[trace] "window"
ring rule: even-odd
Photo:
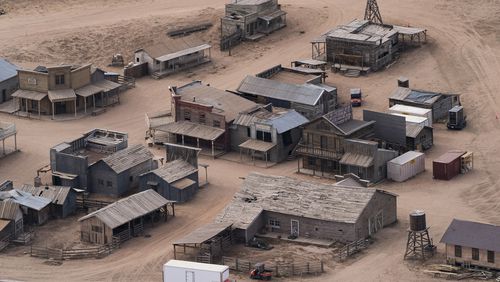
[[[472,259],[477,261],[478,259],[479,261],[479,249],[475,248],[472,248]]]
[[[64,74],[60,75],[55,75],[55,84],[58,85],[64,85],[65,83],[65,79]]]
[[[133,176],[130,176],[129,179],[130,182],[133,182],[134,178]]]
[[[213,123],[213,127],[215,127],[220,128],[221,126],[221,125],[220,121],[214,120]]]
[[[274,218],[269,218],[269,226],[273,228],[280,228],[280,221],[278,219]]]
[[[487,254],[487,261],[490,263],[495,263],[495,252],[493,251],[489,251],[488,249]]]
[[[316,159],[314,158],[309,157],[308,160],[308,165],[311,166],[315,166],[316,164]]]
[[[184,110],[184,120],[186,120],[190,121],[191,119],[191,112],[188,110]]]
[[[272,140],[271,133],[269,132],[257,131],[257,139],[260,140],[267,142],[272,142]]]
[[[106,185],[108,186],[106,187],[112,187],[113,186],[111,181],[107,181]]]
[[[92,225],[91,228],[93,232],[102,233],[102,227],[98,226],[96,226]]]
[[[199,123],[201,124],[205,124],[206,122],[206,117],[205,113],[200,113],[199,116]]]
[[[249,127],[247,127],[247,137],[251,137],[251,128]]]
[[[327,137],[325,136],[320,136],[320,148],[323,149],[327,149]]]
[[[102,179],[98,179],[98,185],[104,185],[104,181]]]
[[[136,61],[137,62],[141,61],[140,60],[137,56]]]
[[[461,258],[462,256],[462,247],[458,245],[455,245],[455,257]]]
[[[31,107],[32,109],[36,109],[38,106],[38,102],[34,100],[31,100]]]

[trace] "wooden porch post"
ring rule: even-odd
[[[76,118],[77,115],[77,100],[76,99],[78,98],[75,98],[74,103],[75,111],[74,112]]]
[[[5,139],[2,139],[2,146],[3,150],[1,151],[3,151],[3,155],[5,155]]]
[[[212,157],[215,158],[215,152],[214,145],[214,141],[213,140],[211,141],[212,147]]]
[[[87,103],[86,100],[87,102],[87,97],[84,97],[84,113],[87,113]]]
[[[26,101],[25,105],[26,103],[26,112],[29,117],[28,104],[28,99],[25,99]]]
[[[16,152],[17,150],[17,134],[18,133],[14,134],[15,148]]]
[[[52,119],[56,118],[55,117],[55,111],[54,102],[50,102],[52,103]]]
[[[268,153],[266,150],[265,154],[266,168],[268,167]]]
[[[174,245],[174,259],[176,259],[176,246],[174,243],[173,247]]]
[[[199,138],[197,138],[197,148],[200,148],[199,142]]]
[[[41,100],[39,100],[38,103],[38,115],[40,119],[41,111]]]
[[[96,94],[92,95],[93,99],[93,105],[94,111],[96,106],[95,99],[95,95]]]
[[[297,163],[298,173],[300,173],[300,159],[302,158],[299,158],[301,157],[297,158]]]
[[[182,145],[184,145],[185,140],[184,139],[184,135],[181,135],[182,141]]]

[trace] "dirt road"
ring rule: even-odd
[[[326,274],[307,281],[421,281],[430,279],[414,269],[420,266],[401,260],[406,237],[407,214],[416,207],[427,212],[432,235],[436,244],[452,218],[477,220],[500,224],[500,193],[498,173],[500,169],[500,117],[498,112],[500,81],[500,32],[499,27],[500,9],[495,1],[481,0],[399,0],[379,1],[384,21],[397,24],[420,26],[428,28],[429,44],[404,54],[390,69],[355,79],[329,74],[328,82],[338,87],[341,94],[345,96],[349,87],[361,87],[367,96],[365,108],[379,110],[387,109],[387,98],[396,85],[396,80],[400,75],[409,76],[411,87],[440,91],[460,93],[469,118],[469,127],[463,132],[449,132],[440,124],[435,130],[435,146],[427,155],[427,172],[404,184],[384,183],[377,187],[399,194],[398,205],[400,223],[377,234],[377,242],[359,259],[328,270]],[[158,81],[145,78],[138,81],[136,88],[123,94],[122,103],[100,116],[65,122],[40,121],[15,118],[0,114],[0,120],[15,121],[19,130],[18,140],[22,152],[0,160],[0,180],[11,179],[18,183],[31,182],[38,168],[48,163],[50,147],[94,127],[108,128],[129,132],[130,144],[144,142],[144,113],[165,108],[169,105],[167,86],[198,79],[222,89],[234,89],[244,76],[279,63],[288,65],[291,60],[310,56],[310,40],[336,25],[363,15],[364,3],[345,0],[280,1],[288,12],[288,27],[258,43],[245,44],[234,49],[232,56],[214,51],[214,64]],[[41,0],[34,6],[28,1],[5,1],[9,14],[0,17],[0,54],[24,66],[31,67],[41,63],[49,64],[95,62],[103,65],[116,50],[127,55],[142,43],[155,41],[151,37],[163,36],[165,29],[180,22],[188,22],[191,15],[216,19],[222,13],[224,1],[191,0],[108,1],[57,1]],[[272,174],[296,176],[296,162],[285,163],[266,170],[228,161],[203,159],[209,166],[210,186],[197,195],[194,201],[180,206],[175,219],[150,231],[152,238],[138,238],[128,242],[117,253],[100,260],[65,261],[62,266],[50,266],[24,255],[0,255],[0,278],[36,281],[158,281],[161,276],[161,265],[172,256],[171,244],[173,240],[211,220],[229,201],[241,182],[239,178],[254,170]],[[432,181],[431,160],[449,149],[466,149],[475,152],[475,171],[448,182]],[[217,30],[202,34],[206,40],[216,40]]]

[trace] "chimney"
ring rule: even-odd
[[[405,77],[402,76],[398,78],[398,87],[410,88],[409,87],[409,79]]]

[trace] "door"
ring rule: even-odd
[[[195,282],[195,275],[193,271],[186,271],[186,280],[184,281],[189,282]]]
[[[297,237],[299,236],[299,231],[300,233],[299,226],[299,221],[297,220],[293,220],[292,218],[291,223],[291,232],[290,234]]]
[[[2,92],[2,98],[0,102],[5,102],[7,99],[6,89],[3,89]]]

